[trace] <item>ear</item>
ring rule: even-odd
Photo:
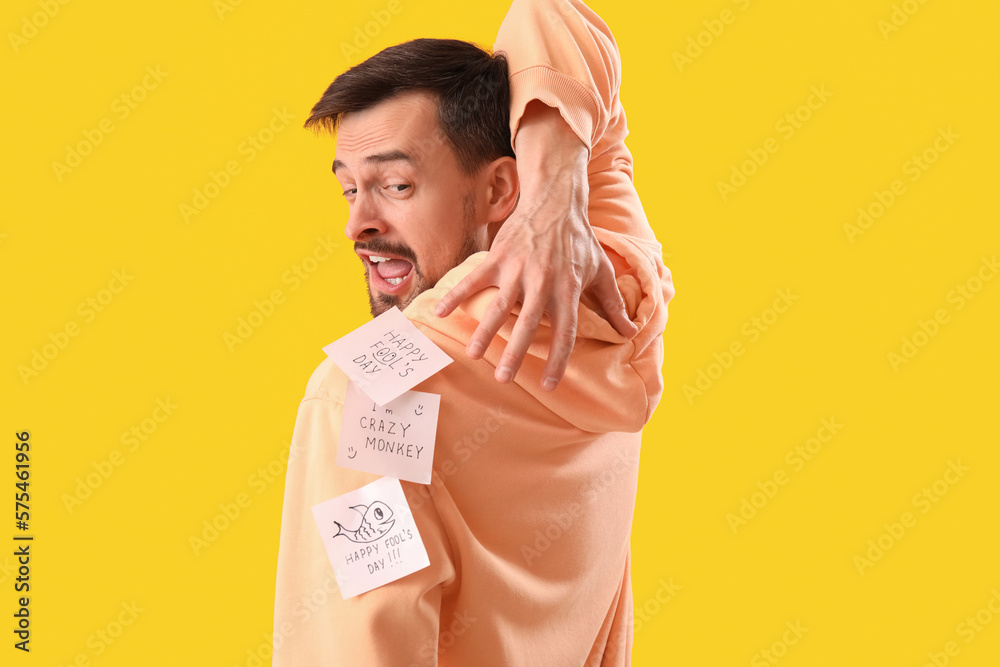
[[[519,183],[515,158],[505,156],[495,160],[487,166],[486,173],[487,180],[486,199],[486,220],[491,227],[499,227],[512,213],[516,205],[519,194]]]

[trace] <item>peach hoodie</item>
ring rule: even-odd
[[[558,109],[591,151],[589,221],[616,268],[617,282],[639,335],[628,342],[594,311],[580,305],[578,336],[565,377],[553,393],[539,387],[550,335],[545,319],[513,384],[501,385],[492,378],[515,318],[514,314],[481,360],[471,361],[464,350],[495,290],[479,293],[445,319],[432,314],[441,296],[484,259],[485,253],[475,254],[412,302],[404,314],[456,361],[414,389],[442,395],[431,485],[401,482],[428,554],[430,567],[343,602],[310,507],[370,483],[379,476],[340,467],[335,463],[347,377],[327,358],[311,375],[296,420],[286,481],[279,550],[274,628],[275,667],[454,665],[627,665],[630,661],[632,630],[629,542],[637,481],[641,431],[661,396],[662,335],[673,285],[632,183],[631,156],[623,142],[628,130],[618,96],[620,69],[617,47],[606,24],[580,1],[514,0],[493,47],[509,57],[513,98],[511,128],[513,134],[528,102],[536,98]]]

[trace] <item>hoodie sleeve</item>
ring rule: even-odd
[[[495,52],[504,52],[508,60],[512,100],[510,122],[512,145],[528,104],[535,99],[557,109],[589,151],[589,200],[588,219],[591,227],[633,237],[644,247],[665,282],[664,295],[668,301],[673,292],[669,272],[662,265],[662,249],[648,222],[633,183],[633,158],[624,141],[628,133],[625,114],[619,96],[622,75],[618,46],[607,24],[580,0],[514,0],[499,30],[494,47]]]
[[[280,534],[274,615],[273,662],[274,667],[298,667],[306,665],[436,665],[442,586],[454,577],[453,561],[435,505],[434,491],[440,482],[427,487],[407,482],[400,482],[432,564],[397,581],[343,601],[310,507],[375,481],[380,476],[338,466],[336,462],[347,377],[328,357],[315,369],[297,413],[287,465]]]
[[[503,51],[508,58],[512,99],[510,124],[512,144],[527,104],[536,99],[558,110],[590,152],[598,145],[615,113],[621,77],[621,68],[617,45],[608,27],[600,17],[578,0],[514,0],[495,39],[494,51]]]
[[[582,301],[578,307],[577,339],[568,368],[557,392],[544,392],[539,386],[553,335],[548,317],[544,315],[515,381],[524,391],[577,427],[587,431],[639,431],[650,417],[662,393],[663,332],[667,318],[667,305],[674,293],[670,272],[662,262],[662,248],[650,227],[632,179],[632,156],[623,141],[627,134],[625,116],[618,94],[621,77],[618,47],[606,23],[579,0],[513,0],[493,48],[507,55],[512,92],[511,126],[512,136],[530,101],[537,99],[557,109],[590,150],[588,221],[615,267],[616,278],[629,315],[640,331],[632,341],[626,341],[599,313]],[[486,257],[481,252],[447,274],[437,285],[414,300],[405,311],[409,318],[427,327],[426,333],[439,343],[443,336],[466,345],[498,290],[493,286],[469,298],[447,318],[437,318],[432,311],[442,296]],[[481,359],[495,368],[513,332],[520,307],[516,305],[507,321]]]

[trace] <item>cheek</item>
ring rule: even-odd
[[[463,244],[466,229],[463,193],[469,189],[470,185],[456,178],[454,182],[444,179],[438,182],[424,184],[419,201],[415,201],[406,215],[405,231],[399,226],[400,233],[405,235],[405,242],[415,253],[425,280],[432,285],[452,268],[457,255]]]
[[[422,206],[407,231],[410,243],[424,267],[438,266],[454,253],[453,245],[461,234],[462,209],[460,205],[456,207],[451,202],[439,200],[430,205]]]

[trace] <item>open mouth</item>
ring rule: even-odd
[[[374,286],[378,291],[389,294],[399,294],[408,288],[414,273],[414,266],[409,260],[383,255],[358,253],[365,263],[370,278]]]

